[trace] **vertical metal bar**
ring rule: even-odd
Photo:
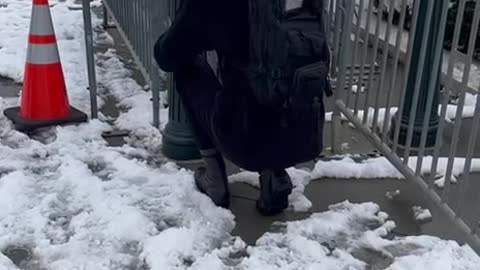
[[[378,50],[379,43],[379,39],[381,20],[381,15],[383,7],[384,6],[380,4],[377,16],[375,32],[375,36],[373,50],[373,56],[371,62],[368,82],[367,87],[367,91],[365,100],[364,105],[363,123],[367,125],[369,110],[369,104],[370,94],[373,87],[372,88],[375,67]],[[370,29],[367,29],[368,33],[370,36]]]
[[[345,13],[343,17],[343,26],[341,46],[341,50],[346,50],[351,42],[351,38],[350,38],[352,26],[352,22],[353,18],[352,17],[354,2],[352,1],[348,1],[344,0],[343,3],[345,9]],[[345,87],[346,80],[344,79],[346,74],[347,65],[348,57],[346,53],[341,53],[339,60],[340,61],[339,66],[339,72],[338,76],[339,80],[338,81],[339,85],[336,92],[339,95],[336,95],[336,99],[340,99],[343,100],[343,91],[342,91]]]
[[[154,16],[153,12],[157,11],[157,8],[151,8],[149,15],[149,22],[150,26],[148,35],[150,39],[150,60],[152,69],[151,72],[152,82],[151,89],[152,93],[153,117],[153,124],[156,128],[160,128],[161,125],[160,120],[160,95],[159,90],[160,92],[159,86],[153,82],[157,80],[153,78],[158,75],[154,72],[158,72],[155,68],[154,61],[155,61],[153,56],[154,40],[153,30],[154,20]],[[150,0],[149,5],[158,5],[157,1],[153,0]]]
[[[414,94],[412,103],[412,107],[409,116],[409,122],[407,134],[407,138],[405,146],[404,157],[404,163],[408,164],[411,147],[413,136],[415,119],[416,117],[419,97],[420,91],[421,81],[423,74],[424,69],[421,68],[415,82]],[[419,66],[423,67],[425,62],[425,58],[427,50],[427,46],[428,38],[430,34],[431,27],[425,26],[426,30],[423,34],[422,42],[420,52],[420,59]],[[427,22],[430,22],[432,16],[434,4],[433,2],[428,2],[427,7]]]
[[[385,35],[385,39],[382,63],[381,67],[380,82],[377,88],[377,93],[375,98],[374,113],[372,125],[372,132],[376,132],[378,122],[381,91],[382,91],[385,83],[386,69],[389,52],[390,45],[391,27],[392,29],[394,10],[395,10],[394,3],[395,0],[390,0],[390,7],[388,19],[388,23]]]
[[[443,145],[443,133],[445,126],[445,121],[448,104],[449,92],[449,80],[447,80],[442,99],[439,128],[436,139],[437,145]],[[456,19],[453,39],[452,48],[451,50],[452,54],[457,51],[464,14],[466,0],[460,0],[459,5],[458,11]],[[435,147],[432,162],[431,173],[428,181],[430,186],[433,187],[434,181],[436,174],[438,165],[438,161],[440,154],[440,147]],[[451,78],[453,73],[454,64],[454,57],[452,56],[449,61],[447,73],[447,78]]]
[[[475,146],[476,146],[476,141],[478,137],[479,124],[480,120],[480,94],[477,94],[476,106],[474,116],[472,129],[470,135],[467,150],[467,154],[465,158],[465,164],[462,176],[464,178],[460,182],[460,192],[457,201],[457,209],[459,217],[463,217],[464,211],[464,207],[467,201],[467,196],[466,194],[470,188],[471,180],[471,172],[470,174],[472,160]]]
[[[419,13],[420,1],[414,1],[414,6],[413,10],[412,23],[413,28],[410,31],[407,52],[405,74],[409,74],[411,67],[412,54],[413,52],[414,38],[416,34],[418,26],[417,24],[418,18]],[[397,115],[400,116],[395,119],[395,126],[393,138],[393,143],[392,152],[396,154],[398,147],[398,143],[400,134],[401,116],[403,112],[405,105],[407,82],[405,78],[402,82],[400,99],[400,103],[398,109]]]
[[[104,4],[102,8],[103,10],[103,26],[104,28],[108,28],[110,26],[109,24],[109,20],[107,8],[106,8]]]
[[[96,76],[95,71],[95,65],[93,43],[93,32],[91,19],[90,0],[83,0],[83,11],[85,42],[86,48],[87,66],[89,85],[90,94],[91,112],[91,117],[94,119],[98,118],[97,92]]]
[[[357,19],[356,27],[355,31],[354,40],[350,42],[350,43],[353,48],[353,55],[352,53],[351,58],[350,73],[349,82],[347,85],[347,94],[346,105],[348,106],[350,102],[350,100],[352,93],[352,89],[354,82],[355,65],[359,43],[360,43],[360,39],[361,21],[362,19],[364,0],[360,0],[359,13]],[[353,4],[354,6],[353,10],[355,10],[355,5],[356,7],[355,0]],[[361,74],[360,73],[359,78],[361,78]],[[357,90],[357,92],[357,97],[359,94]]]
[[[338,72],[339,64],[338,59],[340,43],[340,36],[342,31],[338,31],[341,27],[340,18],[343,11],[340,7],[340,2],[336,0],[333,2],[331,2],[331,10],[335,10],[331,14],[334,15],[333,19],[334,27],[337,31],[333,31],[333,48],[331,70],[331,77],[336,81],[334,81],[336,88],[335,95],[336,99],[339,90],[338,85],[339,81],[338,76]],[[332,116],[331,142],[332,153],[338,153],[339,151],[337,143],[336,144],[337,133],[340,127],[340,120],[335,117],[336,109],[334,106]]]
[[[332,37],[333,29],[335,28],[331,28],[334,26],[334,11],[335,9],[334,4],[332,0],[329,0],[328,3],[328,10],[326,10],[327,26],[327,35],[329,42],[333,49],[333,42],[334,44]]]
[[[447,22],[448,8],[448,3],[443,2],[440,24],[439,29],[440,31],[437,37],[435,44],[435,54],[430,79],[427,100],[427,105],[423,121],[423,125],[421,135],[420,147],[418,156],[416,169],[415,172],[417,176],[420,176],[427,139],[428,127],[430,119],[433,103],[434,95],[436,91],[440,91],[437,88],[440,84],[436,81],[440,79],[441,71],[441,62],[443,55],[443,44],[445,33],[445,27]],[[439,112],[437,108],[436,113]],[[441,147],[439,144],[437,147]]]
[[[394,64],[392,76],[387,95],[386,102],[384,119],[382,135],[382,141],[386,141],[388,136],[390,121],[391,114],[392,92],[394,91],[397,79],[397,74],[399,63],[399,59],[401,48],[402,41],[403,37],[403,29],[407,11],[407,0],[402,0],[400,17],[396,39],[396,43],[395,48],[393,63]]]
[[[338,79],[337,76],[338,71],[337,69],[339,64],[338,62],[338,58],[340,45],[340,41],[341,31],[338,31],[337,29],[340,29],[341,26],[340,21],[340,14],[342,11],[338,2],[339,1],[335,1],[335,5],[334,20],[334,26],[337,31],[334,32],[333,43],[332,64],[332,70],[331,70],[333,78]],[[337,91],[341,91],[338,88]]]
[[[142,45],[140,41],[141,39],[141,32],[144,32],[142,31],[138,31],[138,28],[137,31],[133,32],[134,46],[134,48],[137,53],[138,58],[139,58],[142,65],[142,68],[145,68],[145,62],[142,53]],[[141,4],[143,0],[139,0],[135,1],[131,1],[133,2],[135,7],[134,10],[134,21],[135,25],[141,25],[144,27],[144,25],[142,25],[141,8]]]
[[[343,14],[343,22],[342,41],[341,45],[344,50],[350,41],[350,36],[352,24],[352,14],[354,2],[352,1],[347,1],[343,1],[343,6],[345,9],[345,14]],[[337,91],[335,91],[335,100],[339,100],[343,101],[343,91],[345,84],[346,64],[348,59],[346,54],[342,53],[339,58],[339,71],[337,79]],[[335,132],[338,131],[341,123],[341,117],[339,108],[335,105],[332,117]],[[334,153],[337,153],[336,135],[334,132],[332,140],[332,149]],[[339,9],[336,10],[339,12]]]
[[[366,23],[363,48],[362,56],[360,66],[359,76],[362,77],[365,70],[365,64],[368,52],[369,47],[368,43],[369,43],[370,34],[369,29],[370,29],[371,17],[373,9],[373,1],[369,0],[368,3],[369,1],[367,12]],[[357,116],[358,114],[358,110],[361,90],[363,83],[361,79],[360,78],[358,84],[357,89],[357,93],[354,106],[354,115]],[[363,9],[359,12],[363,13]],[[369,91],[369,89],[366,90]],[[360,23],[361,25],[361,20]]]
[[[470,37],[468,45],[468,50],[467,61],[464,66],[462,84],[461,94],[457,105],[456,116],[450,151],[445,178],[445,185],[443,195],[444,200],[448,201],[449,197],[450,185],[455,156],[457,149],[458,141],[460,133],[460,129],[462,121],[462,113],[464,108],[466,91],[470,74],[473,58],[473,54],[475,50],[475,43],[477,36],[476,34],[478,31],[480,19],[480,5],[477,1],[475,8],[474,16],[472,24],[472,28],[470,32]]]

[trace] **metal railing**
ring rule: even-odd
[[[380,0],[378,6],[371,0],[330,0],[329,7],[328,27],[331,34],[330,43],[334,55],[331,73],[336,84],[335,107],[333,114],[332,149],[338,151],[337,134],[343,122],[352,123],[398,170],[428,196],[456,226],[473,249],[480,253],[480,239],[478,234],[479,218],[468,217],[463,209],[468,206],[466,198],[472,183],[471,170],[475,147],[477,143],[480,118],[480,95],[476,96],[473,119],[462,127],[469,129],[470,134],[463,134],[468,144],[463,154],[458,148],[467,93],[477,93],[479,87],[475,73],[480,65],[474,59],[474,51],[480,18],[480,0],[476,2],[467,53],[459,52],[458,45],[464,14],[466,0],[459,0],[459,8],[456,19],[451,52],[444,51],[444,32],[449,6],[447,1]],[[464,158],[461,179],[458,183],[456,198],[452,198],[451,180],[455,180],[454,166],[458,166],[456,159],[459,155]],[[452,135],[448,142],[445,138],[447,109],[456,106],[453,119]],[[444,189],[436,188],[434,183],[438,172],[444,169]],[[405,30],[403,26],[407,12],[413,12],[410,30]],[[352,66],[359,70],[357,78],[350,76]],[[397,8],[398,25],[393,24],[395,3]],[[375,75],[370,66],[379,65],[379,74]],[[453,96],[457,96],[456,104],[449,104]],[[440,159],[446,168],[439,168]],[[407,11],[407,5],[413,10]],[[470,104],[474,104],[474,100],[469,100]]]
[[[159,112],[160,108],[160,96],[159,91],[163,90],[161,71],[154,60],[153,51],[156,40],[168,26],[170,16],[174,10],[175,1],[137,0],[104,0],[104,26],[108,27],[110,18],[112,19],[120,34],[125,42],[142,74],[146,80],[152,92],[153,108],[153,123],[156,128],[160,126]]]

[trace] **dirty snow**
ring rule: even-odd
[[[77,126],[51,128],[39,132],[31,138],[14,130],[6,118],[0,114],[0,270],[47,270],[80,269],[84,270],[137,269],[165,270],[172,269],[243,269],[247,270],[274,269],[362,270],[370,267],[361,253],[368,251],[386,257],[388,270],[432,269],[475,270],[480,260],[469,247],[431,237],[388,238],[395,225],[374,203],[354,204],[346,202],[330,207],[329,211],[312,215],[306,220],[280,224],[278,231],[266,234],[253,246],[248,246],[239,238],[230,235],[235,225],[234,216],[230,211],[215,207],[207,197],[196,191],[192,173],[171,163],[151,161],[160,146],[161,136],[157,129],[150,128],[151,114],[149,96],[133,79],[113,49],[96,55],[99,85],[103,95],[110,95],[120,101],[122,113],[112,125],[97,120]],[[75,3],[71,1],[51,1],[53,15],[71,103],[86,112],[90,111],[86,80],[81,12],[67,9]],[[0,0],[0,75],[22,82],[31,4],[31,0]],[[312,172],[305,169],[288,169],[296,185],[290,200],[294,211],[307,211],[312,204],[303,194],[305,188],[313,178],[344,173],[347,169],[352,177],[363,177],[369,174],[368,169],[354,164],[347,157],[342,162],[345,167],[336,172],[327,167],[341,166],[333,161],[318,164]],[[109,147],[100,134],[114,128],[132,129],[128,144],[121,147]],[[17,266],[3,253],[13,247],[25,249],[33,256]],[[382,158],[362,164],[379,170],[379,174],[399,176]],[[248,181],[252,184],[258,184],[258,174],[246,172],[232,177],[231,181]],[[0,99],[0,110],[18,104],[18,99]],[[97,44],[112,44],[111,38],[103,32],[96,36]],[[93,21],[95,29],[100,25],[100,19],[94,16]],[[162,111],[162,119],[166,119],[166,111]],[[91,4],[98,6],[101,1],[95,1]]]

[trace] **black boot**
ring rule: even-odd
[[[288,207],[288,196],[291,194],[293,187],[290,176],[288,174],[285,170],[279,170],[275,171],[271,170],[267,170],[260,173],[260,184],[261,190],[260,197],[256,205],[258,210],[262,215],[267,216],[275,215],[280,213]]]
[[[227,179],[225,164],[222,155],[214,149],[210,150],[202,150],[200,151],[207,166],[196,169],[194,176],[195,182],[200,191],[210,197],[214,204],[220,207],[228,208],[230,203],[230,195],[228,187],[228,177]]]

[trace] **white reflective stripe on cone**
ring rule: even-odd
[[[32,11],[32,16],[30,28],[30,34],[35,35],[50,35],[54,34],[54,28],[53,30],[52,20],[50,12],[50,9],[48,5],[34,5]]]
[[[55,43],[51,44],[30,44],[28,48],[27,57],[27,63],[34,64],[50,64],[59,63],[60,61],[57,45]]]

